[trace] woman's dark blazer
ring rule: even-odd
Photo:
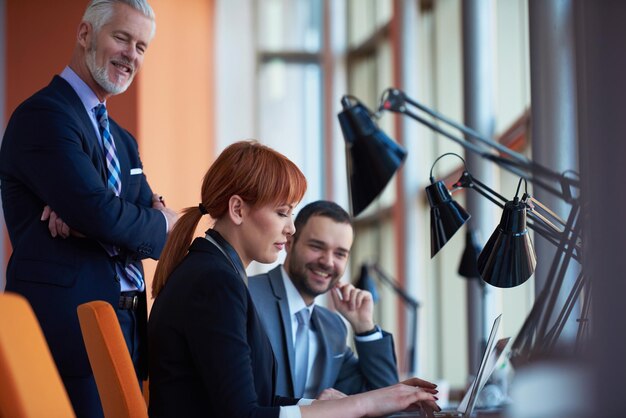
[[[189,253],[172,274],[156,299],[150,315],[148,329],[149,347],[150,401],[150,417],[279,417],[279,405],[293,404],[298,400],[275,397],[275,361],[270,344],[258,317],[245,283],[225,256],[214,244],[203,238],[197,238],[191,245]]]

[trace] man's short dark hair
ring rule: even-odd
[[[308,204],[301,209],[296,217],[294,224],[296,229],[294,236],[294,243],[298,238],[299,232],[301,231],[312,216],[321,216],[329,218],[338,223],[345,223],[352,226],[352,218],[349,213],[336,203],[324,200],[319,200]]]

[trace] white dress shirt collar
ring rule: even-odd
[[[284,264],[281,267],[281,274],[287,297],[290,315],[293,318],[297,312],[304,308],[308,308],[311,315],[315,305],[315,301],[309,306],[307,306],[299,292],[294,285],[288,275],[285,269]]]
[[[61,72],[60,77],[66,80],[76,92],[88,113],[92,113],[93,108],[101,103],[98,98],[91,88],[68,66]]]

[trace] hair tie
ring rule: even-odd
[[[198,207],[200,212],[201,212],[202,215],[204,215],[208,214],[208,212],[205,207],[204,207],[202,203],[199,203]]]

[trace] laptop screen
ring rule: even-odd
[[[502,315],[500,314],[495,319],[490,333],[486,348],[484,352],[476,378],[472,382],[465,395],[458,407],[457,411],[464,414],[471,414],[475,405],[479,393],[482,388],[490,376],[500,355],[506,344],[502,345],[501,349],[497,351],[496,346],[501,346],[501,344],[496,344],[496,337]]]

